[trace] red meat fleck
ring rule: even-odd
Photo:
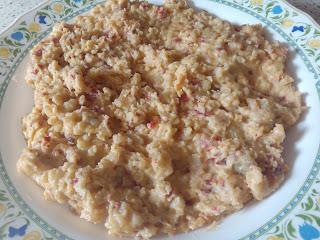
[[[51,140],[51,137],[47,134],[45,134],[44,139],[47,143],[48,142]]]
[[[200,143],[201,147],[205,149],[209,149],[211,145],[210,140],[207,138],[204,137],[200,139]]]
[[[108,31],[104,32],[103,36],[104,36],[106,40],[109,39],[113,38],[112,37],[112,35],[111,31],[107,30]]]
[[[104,113],[104,110],[98,106],[94,106],[92,110],[97,113],[102,114]]]
[[[146,93],[142,93],[142,98],[145,99],[150,100],[151,98],[151,93],[147,92]]]
[[[173,40],[173,42],[178,43],[179,43],[183,40],[179,37],[174,37]]]
[[[210,188],[205,187],[201,189],[202,192],[207,194],[211,193],[212,189]]]
[[[189,98],[187,94],[183,93],[180,97],[181,102],[188,102],[189,100]]]
[[[98,94],[98,90],[93,88],[92,88],[90,92],[86,93],[85,96],[86,100],[90,102],[94,101]]]
[[[214,215],[219,214],[220,214],[220,209],[217,207],[213,207],[212,210]]]
[[[42,55],[42,49],[38,49],[34,51],[34,55],[38,57],[41,57]]]
[[[75,26],[76,25],[70,24],[65,23],[64,26],[66,28],[71,31],[73,31]]]
[[[195,86],[200,84],[200,81],[196,79],[191,79],[190,81],[191,85]]]
[[[280,102],[285,103],[287,102],[287,100],[286,96],[283,96],[279,98],[280,100]]]
[[[59,40],[61,39],[55,37],[53,39],[52,37],[52,42],[55,44],[59,44]]]
[[[235,27],[234,29],[236,32],[240,32],[241,31],[241,27]]]
[[[211,138],[215,141],[221,141],[222,139],[220,135],[215,135]]]
[[[167,17],[168,13],[166,9],[163,7],[157,7],[155,11],[158,16],[162,19],[165,19],[163,18]]]
[[[144,9],[147,9],[149,6],[149,4],[145,2],[142,2],[140,6]]]
[[[38,68],[43,69],[44,67],[44,65],[40,64],[38,64]]]
[[[202,112],[196,109],[194,109],[194,111],[195,115],[200,116],[206,116],[204,117],[210,116],[210,113],[205,112],[207,111]]]
[[[210,157],[212,158],[207,159],[207,162],[216,162],[216,158],[214,157]]]
[[[209,178],[205,180],[205,184],[207,185],[211,185],[215,183],[216,183],[216,181],[213,177],[209,177]]]
[[[36,75],[39,73],[39,70],[35,68],[36,69],[33,69],[32,73]]]
[[[105,40],[112,40],[116,38],[116,33],[111,31],[112,30],[109,30],[105,31],[103,35],[105,38]]]
[[[153,117],[151,121],[148,123],[147,122],[147,126],[149,129],[153,129],[159,124],[160,120],[159,117],[155,117],[157,116]]]

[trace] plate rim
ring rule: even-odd
[[[287,42],[291,46],[295,46],[299,54],[308,68],[314,75],[315,85],[318,91],[319,96],[320,83],[317,74],[319,70],[313,64],[313,63],[297,43],[293,42],[279,26],[275,25],[267,18],[261,16],[252,10],[240,5],[234,0],[207,0],[226,5],[237,9],[250,15],[267,24],[269,22],[272,29],[277,29],[276,32],[280,34]],[[317,155],[314,160],[313,165],[304,182],[295,195],[276,215],[260,227],[245,236],[240,238],[241,240],[246,239],[255,239],[262,236],[273,227],[280,222],[283,218],[287,216],[291,211],[288,212],[275,222],[273,226],[266,231],[265,228],[273,219],[277,218],[282,211],[293,201],[303,188],[305,188],[304,193],[298,202],[292,209],[294,209],[299,202],[305,197],[319,173],[320,159],[320,148],[318,148]],[[34,38],[31,44],[27,44],[27,46],[16,60],[16,64],[11,66],[10,71],[7,77],[8,80],[1,83],[0,92],[0,109],[1,107],[6,89],[14,72],[16,71],[16,67],[20,64],[21,60],[25,57],[29,49],[50,32],[53,26],[50,27]],[[22,208],[19,202],[22,202],[30,208],[35,215],[36,215],[51,228],[55,230],[55,228],[50,225],[34,212],[31,207],[26,204],[16,189],[14,189],[15,193],[12,194],[10,188],[14,186],[6,171],[2,157],[0,152],[0,170],[1,172],[0,176],[7,189],[19,207]],[[57,1],[53,0],[47,0],[33,8],[16,18],[14,22],[0,32],[0,39],[22,21],[22,19],[26,18],[34,12]],[[294,6],[285,0],[276,0],[276,2],[284,4],[290,9],[292,9],[308,19],[316,29],[320,30],[320,25],[308,14]],[[66,21],[82,13],[90,10],[94,6],[104,1],[105,0],[93,0],[91,5],[82,8],[70,15],[69,15],[62,19]],[[67,236],[67,233],[60,233],[59,230],[55,231],[65,237],[62,239],[73,239]],[[315,175],[311,182],[308,181],[311,174]],[[319,165],[316,171],[313,171],[317,165]],[[307,182],[309,185],[307,189],[305,187]],[[18,201],[14,195],[16,194],[18,197]],[[261,235],[256,236],[256,232]],[[67,0],[63,0],[59,2],[64,2]],[[251,14],[247,12],[251,10]],[[311,65],[312,70],[309,69]],[[28,213],[25,214],[30,217]],[[3,174],[5,171],[5,177]],[[6,185],[6,182],[10,184]],[[252,238],[253,235],[256,238]]]

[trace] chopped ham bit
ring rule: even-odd
[[[173,42],[178,43],[179,43],[183,40],[179,37],[174,37],[173,40]]]
[[[55,44],[59,44],[59,40],[61,39],[55,37],[53,39],[52,37],[52,42]]]
[[[280,102],[283,103],[287,103],[287,97],[285,96],[283,96],[279,98]]]
[[[87,101],[92,102],[94,101],[98,94],[98,90],[96,89],[91,89],[91,91],[85,94],[85,97]]]
[[[88,74],[90,67],[86,64],[84,64],[83,67],[83,71],[82,72],[83,76],[86,76]]]
[[[108,31],[105,31],[103,35],[105,38],[105,40],[111,39],[115,36],[114,35],[110,30],[106,30]]]
[[[153,119],[148,123],[147,122],[147,126],[149,129],[153,129],[158,125],[160,121],[159,117],[155,116],[151,118]]]
[[[192,79],[188,81],[192,84],[190,85],[196,86],[200,84],[200,81],[196,79]]]
[[[220,135],[215,135],[211,138],[215,141],[221,141],[222,139]]]
[[[32,73],[36,75],[39,73],[39,70],[35,68],[36,69],[33,69]]]
[[[214,215],[219,215],[221,212],[221,210],[217,207],[213,207],[212,210]]]
[[[223,45],[219,47],[216,48],[216,51],[219,53],[223,51],[227,51],[228,47],[228,43],[224,42],[226,43],[223,43]]]
[[[41,57],[42,55],[42,49],[38,49],[34,51],[34,55],[38,57]]]
[[[207,162],[216,162],[216,158],[214,157],[210,157],[212,158],[207,159]]]
[[[39,69],[43,70],[44,69],[44,65],[40,64],[37,65]]]
[[[188,102],[189,100],[189,98],[187,94],[183,93],[180,97],[181,102]]]
[[[212,189],[210,188],[205,187],[200,189],[202,190],[201,191],[204,193],[208,194],[212,192]]]
[[[197,109],[194,109],[194,114],[197,116],[205,116],[206,117],[211,115],[211,114],[206,112],[202,112]]]
[[[75,26],[76,25],[70,24],[65,23],[64,26],[66,28],[72,31],[74,30]]]
[[[241,27],[237,27],[237,26],[233,29],[237,32],[240,32],[241,31]]]
[[[158,6],[160,7],[156,7],[155,11],[160,18],[163,19],[166,17],[167,17],[168,13],[166,9],[164,7]]]
[[[152,99],[151,93],[147,92],[146,93],[142,93],[142,98],[144,99],[151,100],[151,97]]]
[[[92,88],[90,92],[88,94],[93,97],[96,97],[98,94],[98,90],[94,88]]]
[[[202,148],[206,149],[206,150],[210,148],[211,144],[210,140],[207,138],[204,137],[200,139],[200,144]]]
[[[216,181],[213,177],[209,177],[209,178],[205,180],[206,185],[211,185],[215,183],[216,183]]]
[[[47,133],[44,137],[44,141],[48,142],[52,139],[51,138]]]
[[[92,110],[97,113],[103,114],[104,112],[104,110],[98,106],[94,106]]]
[[[149,6],[149,4],[145,2],[143,2],[139,5],[144,9],[147,9]]]

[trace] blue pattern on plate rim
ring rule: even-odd
[[[13,73],[28,51],[34,45],[50,31],[55,21],[66,20],[87,11],[102,0],[62,0],[54,1],[23,17],[14,27],[11,34],[0,37],[0,105],[7,86]],[[309,21],[302,20],[303,15],[288,7],[280,0],[211,0],[240,10],[255,17],[268,25],[276,31],[294,47],[301,56],[309,70],[317,81],[316,87],[320,96],[320,84],[318,77],[320,70],[320,30]],[[320,220],[319,216],[320,208],[320,180],[318,176],[320,167],[320,154],[318,154],[313,167],[303,185],[292,200],[274,217],[261,227],[241,239],[263,239],[272,240],[297,239],[310,240],[319,238]],[[25,239],[52,239],[51,237],[58,239],[72,239],[48,224],[27,205],[15,189],[4,167],[0,152],[0,176],[5,187],[0,189],[0,216],[1,220],[0,233],[0,239],[6,239],[6,237],[24,236]]]

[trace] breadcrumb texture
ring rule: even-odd
[[[34,90],[34,107],[31,113],[23,118],[23,131],[27,144],[17,163],[18,171],[30,177],[44,189],[44,198],[63,204],[68,204],[73,212],[93,223],[104,223],[109,234],[142,238],[149,238],[157,234],[184,232],[217,222],[227,215],[244,207],[247,202],[253,199],[261,200],[278,188],[286,173],[286,165],[281,154],[286,129],[297,121],[302,109],[300,94],[293,85],[294,81],[285,71],[287,49],[279,44],[266,41],[262,27],[258,25],[235,26],[203,11],[197,11],[187,6],[185,1],[167,0],[162,7],[143,2],[120,0],[109,0],[105,4],[97,6],[86,16],[78,16],[73,24],[61,23],[57,24],[50,35],[34,47],[31,53],[32,61],[25,80]]]

